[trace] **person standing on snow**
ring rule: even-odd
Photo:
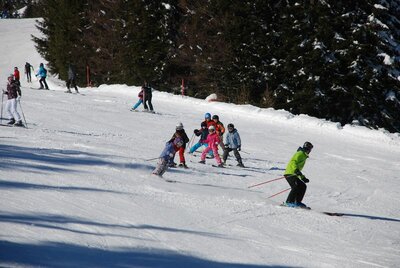
[[[16,81],[13,79],[13,75],[8,76],[7,91],[3,91],[3,93],[7,95],[8,99],[6,105],[6,110],[8,113],[10,120],[7,124],[9,125],[22,126],[23,126],[21,118],[17,110],[17,102],[22,95],[21,92],[20,88]]]
[[[39,69],[37,75],[36,73],[36,77],[40,77],[39,81],[40,85],[40,88],[38,89],[43,89],[45,85],[45,89],[48,90],[49,90],[49,88],[46,82],[47,72],[47,71],[44,67],[43,63],[40,63]]]
[[[182,139],[180,137],[176,138],[172,141],[167,142],[165,147],[160,156],[157,166],[153,172],[151,174],[156,175],[160,177],[164,174],[168,167],[168,164],[170,160],[184,143]]]
[[[195,128],[194,133],[196,136],[200,136],[200,140],[190,148],[189,153],[190,154],[194,153],[196,150],[202,146],[203,146],[207,147],[208,145],[206,142],[207,137],[209,132],[207,128],[207,124],[204,122],[201,123],[201,127],[200,129],[196,129]]]
[[[31,69],[33,69],[33,67],[30,63],[26,62],[25,67],[25,73],[27,77],[27,82],[29,83],[33,82],[31,80]]]
[[[228,128],[228,132],[225,138],[225,146],[223,156],[223,162],[225,165],[229,152],[233,151],[235,156],[238,163],[237,166],[242,167],[244,167],[241,156],[240,156],[239,152],[241,149],[241,141],[240,136],[238,132],[234,127],[235,126],[231,123],[227,126]]]
[[[217,127],[215,122],[213,122],[215,121],[211,119],[211,114],[209,113],[205,113],[205,120],[202,122],[206,123],[208,129],[212,124],[216,130],[216,126]]]
[[[179,167],[181,167],[188,168],[185,161],[184,152],[186,147],[186,143],[190,142],[189,141],[189,139],[185,131],[182,123],[180,121],[176,126],[176,131],[173,135],[170,141],[172,141],[179,137],[180,138],[183,140],[183,145],[179,148],[178,153],[179,151],[180,162]],[[176,165],[176,163],[174,163],[174,157],[172,157],[168,165],[170,167],[175,167]]]
[[[305,164],[307,158],[308,158],[313,146],[310,142],[305,142],[303,147],[299,147],[297,151],[293,156],[289,162],[286,168],[284,176],[289,184],[291,188],[290,192],[285,203],[286,206],[291,207],[295,207],[308,208],[302,201],[306,191],[307,186],[306,185],[309,181],[301,172]]]
[[[18,84],[16,85],[21,86],[20,81],[20,73],[17,66],[16,68],[15,66],[14,71],[14,75],[13,73],[14,79],[14,81]]]
[[[205,164],[206,154],[211,150],[212,150],[215,158],[218,165],[218,167],[223,167],[223,165],[220,157],[218,151],[218,145],[221,143],[219,135],[217,134],[214,126],[211,126],[207,129],[209,130],[209,134],[206,140],[206,143],[208,143],[208,147],[202,152],[201,157],[201,161],[198,162],[204,164]]]
[[[221,138],[221,140],[224,133],[225,133],[225,129],[224,124],[220,121],[219,120],[219,116],[217,115],[213,115],[212,118],[213,121],[215,122],[216,132]]]
[[[139,99],[133,107],[132,107],[130,111],[135,111],[140,105],[141,104],[143,103],[143,99],[144,91],[143,86],[141,90],[138,94]]]
[[[76,72],[74,67],[70,64],[68,70],[68,79],[66,83],[67,89],[66,93],[72,93],[70,89],[70,87],[72,87],[74,88],[76,93],[79,93],[78,89],[76,85]]]
[[[152,88],[146,81],[142,87],[144,93],[143,100],[144,108],[147,112],[149,107],[150,108],[150,112],[154,113],[152,102]],[[148,103],[148,107],[147,105]]]

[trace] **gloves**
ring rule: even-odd
[[[237,149],[239,151],[241,151],[241,145],[239,145]]]
[[[228,149],[230,147],[228,146],[230,145],[226,144],[224,145],[225,149]]]
[[[301,179],[304,183],[308,183],[309,181],[309,179],[308,179],[303,175]]]
[[[304,177],[302,173],[300,170],[296,169],[295,172],[296,175],[300,177],[302,177],[303,176]]]
[[[200,130],[195,129],[194,132],[194,134],[198,135],[199,131]]]

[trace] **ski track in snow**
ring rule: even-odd
[[[81,94],[65,94],[64,82],[52,76],[48,77],[49,91],[30,89],[39,85],[35,78],[30,85],[24,80],[23,66],[27,60],[36,68],[43,60],[35,50],[30,35],[38,33],[32,20],[0,20],[0,33],[7,41],[0,44],[1,51],[9,51],[0,62],[0,81],[5,83],[7,74],[17,65],[22,72],[23,97],[21,101],[29,128],[0,127],[0,266],[7,267],[269,267],[398,267],[400,248],[400,226],[398,174],[400,170],[400,139],[399,135],[350,126],[339,129],[336,124],[302,115],[294,116],[284,111],[198,100],[155,91],[153,99],[156,114],[128,111],[136,101],[139,88],[122,85],[102,85],[97,88],[80,88]],[[219,115],[223,124],[234,123],[242,138],[242,158],[247,168],[236,167],[236,159],[231,155],[226,168],[214,168],[215,159],[207,159],[206,164],[199,164],[199,152],[195,156],[185,155],[189,169],[174,168],[167,171],[162,178],[150,175],[158,160],[148,160],[158,157],[178,122],[183,122],[189,138],[199,126],[205,112]],[[281,177],[291,156],[306,140],[316,145],[303,171],[310,180],[304,200],[313,210],[307,211],[279,206],[286,198],[288,191],[271,199],[266,198],[289,187],[284,179],[249,189],[250,185]],[[342,217],[322,215],[323,211],[344,213]]]

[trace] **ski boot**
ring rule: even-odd
[[[19,126],[20,127],[24,126],[21,120],[18,120],[15,124],[14,122],[14,126]]]
[[[204,164],[206,163],[205,160],[201,160],[200,162],[199,160],[199,163]]]
[[[188,169],[186,168],[188,168],[186,164],[184,163],[180,163],[178,166],[182,168]]]
[[[237,166],[240,167],[244,168],[245,167],[241,160],[239,160]]]
[[[15,119],[13,118],[11,118],[9,122],[6,124],[10,125],[14,125],[15,123]]]

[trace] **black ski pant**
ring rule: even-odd
[[[223,157],[223,162],[226,162],[227,158],[229,154],[229,152],[233,151],[234,155],[235,155],[236,159],[239,163],[242,163],[241,157],[237,149],[238,148],[224,148]]]
[[[31,82],[32,78],[31,80],[31,72],[30,71],[26,71],[27,79],[28,82]]]
[[[49,89],[49,88],[46,82],[46,78],[45,77],[41,77],[39,81],[40,85],[40,88],[43,89],[45,85],[45,89]]]
[[[291,190],[287,198],[286,202],[289,203],[301,203],[305,194],[306,190],[307,187],[305,183],[299,179],[297,175],[284,175],[285,178],[289,184],[291,188]]]
[[[68,79],[68,80],[66,84],[69,91],[70,91],[71,86],[72,87],[74,88],[76,92],[78,92],[78,88],[77,88],[75,79]]]
[[[146,110],[148,110],[149,107],[151,112],[152,110],[153,112],[153,108],[151,100],[152,100],[152,96],[150,95],[151,96],[146,96],[146,94],[145,94],[143,102],[144,108]],[[148,102],[148,107],[147,105]]]

